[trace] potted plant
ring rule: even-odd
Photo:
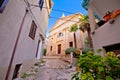
[[[43,50],[43,55],[46,56],[47,50],[45,47]]]
[[[115,10],[111,16],[112,20],[113,19],[119,15],[120,15],[120,9],[117,9],[116,12]]]
[[[105,16],[103,17],[106,22],[110,20],[111,18],[111,14],[112,14],[109,10],[106,14],[105,12]]]
[[[69,47],[71,48],[67,48],[65,51],[66,54],[70,54],[71,56],[71,61],[72,59],[71,63],[73,66],[77,66],[77,58],[81,57],[80,56],[81,50],[77,48]]]
[[[70,52],[73,52],[73,56],[74,58],[78,58],[80,56],[81,50],[77,48],[69,47],[71,48],[67,48],[65,51],[66,54],[70,54]]]

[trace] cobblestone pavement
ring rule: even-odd
[[[71,77],[74,72],[75,72],[75,68],[69,68],[69,64],[66,62],[65,62],[59,58],[44,58],[46,59],[42,59],[47,63],[45,65],[40,67],[39,71],[36,75],[35,79],[33,80],[71,80]]]

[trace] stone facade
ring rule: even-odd
[[[78,14],[75,14],[67,16],[63,16],[59,19],[57,21],[54,25],[50,30],[49,33],[49,37],[47,39],[47,55],[65,55],[65,50],[70,47],[75,47],[74,44],[74,37],[73,32],[71,32],[69,31],[71,26],[74,24],[78,24],[79,20],[78,18],[82,15],[80,13],[76,13]],[[83,34],[80,30],[78,30],[75,32],[76,36],[77,48],[81,49],[82,48],[82,44]]]
[[[42,53],[42,47],[45,36],[45,33],[47,28],[48,20],[48,16],[50,12],[50,9],[44,8],[40,9],[39,7],[32,6],[35,5],[39,5],[39,0],[1,0],[4,1],[0,3],[0,42],[0,55],[1,53],[0,60],[0,80],[12,80],[14,75],[14,78],[22,74],[29,68],[32,66],[36,59],[40,59],[40,57]],[[52,4],[51,0],[44,0],[43,8],[44,7],[46,7],[51,8],[50,3],[52,6]],[[6,3],[6,6],[4,7],[4,6]],[[3,9],[1,8],[3,7],[5,8]],[[31,5],[32,3],[33,5]]]

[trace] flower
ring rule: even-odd
[[[82,52],[80,51],[82,50],[78,49],[74,52],[78,55]]]
[[[81,50],[80,49],[76,49],[74,54],[72,55],[76,58],[78,58],[80,56]]]

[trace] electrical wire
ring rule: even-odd
[[[58,19],[64,20],[67,21],[75,22],[79,22],[80,21],[76,21],[68,19],[60,18],[52,16],[49,15],[49,13],[48,9],[52,9],[47,7],[41,7],[43,8],[47,9],[48,14],[49,18]],[[53,11],[62,12],[70,14],[76,14],[68,11],[60,10],[52,8]],[[30,4],[28,5],[31,13],[35,19],[37,21],[34,15],[32,12],[30,7],[32,6],[33,7],[40,7],[39,5]],[[39,23],[38,25],[40,26]],[[28,2],[28,1],[27,0],[27,2]],[[38,23],[39,22],[37,22],[37,23]],[[48,24],[48,26],[49,26],[49,25]]]
[[[79,22],[77,21],[69,20],[61,18],[56,17],[49,15],[49,18],[58,19],[69,21],[74,22]],[[62,10],[54,9],[52,7],[53,12],[54,11],[62,12],[70,14],[76,14],[74,13]],[[35,7],[39,7],[39,5],[30,4],[30,5]],[[46,9],[52,9],[50,8],[46,7],[42,7]]]
[[[52,7],[52,11],[62,12],[70,14],[75,14],[75,13],[67,11],[55,9],[53,8]],[[39,7],[39,5],[30,4],[30,5],[35,7]],[[51,8],[45,7],[41,7],[47,9],[51,9]]]

